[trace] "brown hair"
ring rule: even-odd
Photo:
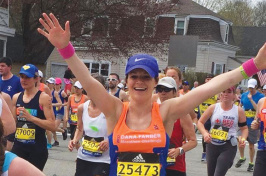
[[[5,157],[5,149],[3,144],[4,140],[4,132],[3,125],[1,119],[0,120],[0,174],[2,174],[2,168],[4,163]]]
[[[98,81],[104,86],[105,86],[105,80],[103,76],[98,73],[92,73],[91,76]]]
[[[175,66],[170,66],[166,67],[165,71],[165,75],[169,69],[172,69],[176,71],[178,75],[180,81],[181,79],[182,81],[182,74],[179,68]]]

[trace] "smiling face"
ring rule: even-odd
[[[150,99],[152,96],[153,91],[155,86],[156,86],[157,82],[154,77],[153,79],[145,70],[141,69],[135,69],[130,72],[129,72],[127,80],[127,86],[129,90],[131,98],[134,100],[135,99],[139,99],[143,100],[146,99]]]

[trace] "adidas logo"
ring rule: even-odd
[[[132,161],[133,162],[141,162],[145,163],[145,161],[142,156],[141,154],[137,155]]]
[[[27,124],[26,123],[21,127],[24,128],[28,128]]]

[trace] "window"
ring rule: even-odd
[[[225,43],[228,43],[229,29],[229,25],[226,25],[226,29],[225,40],[224,39]]]
[[[154,35],[155,23],[155,19],[153,18],[147,17],[145,20],[145,26],[144,31],[145,29],[144,36],[147,37],[152,37]]]
[[[110,63],[103,63],[89,62],[85,62],[86,67],[87,66],[91,73],[98,73],[105,77],[108,77],[109,76],[110,68]]]
[[[181,20],[177,20],[176,25],[175,34],[178,35],[184,35],[185,21]]]
[[[219,74],[223,73],[223,65],[222,64],[218,64],[216,63],[215,65],[213,74],[215,75],[219,75]]]

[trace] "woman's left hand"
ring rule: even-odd
[[[246,139],[241,137],[240,135],[238,139],[239,145],[240,148],[244,148],[246,144],[246,142],[245,144]]]
[[[108,150],[109,146],[109,142],[104,140],[105,141],[101,141],[99,147],[99,151],[103,151],[103,152],[107,150]]]
[[[172,148],[168,150],[168,157],[172,158],[172,159],[176,158],[179,154],[179,149],[177,148]]]
[[[23,107],[18,107],[19,115],[19,117],[24,118],[28,121],[32,121],[32,117],[33,118],[29,112]]]

